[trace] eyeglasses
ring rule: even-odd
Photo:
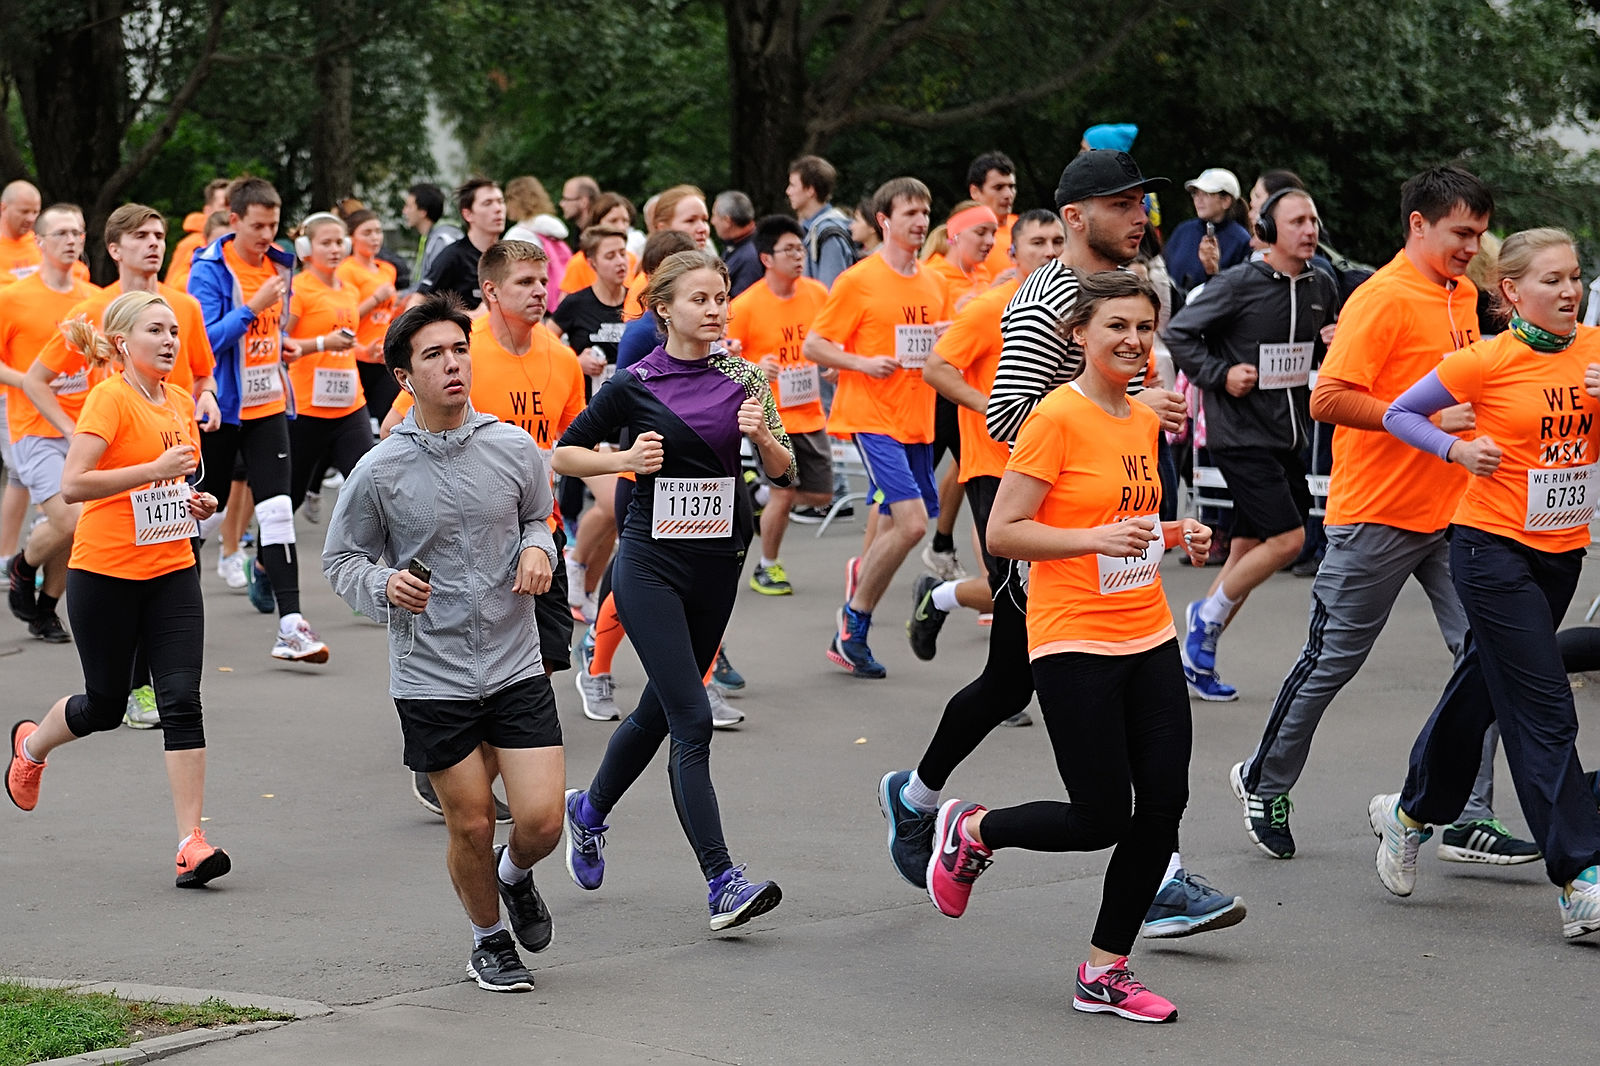
[[[804,246],[799,244],[774,248],[774,254],[799,256],[804,254]]]
[[[73,238],[82,238],[86,235],[86,231],[82,229],[63,229],[52,231],[44,235],[46,239],[54,239],[66,237]]]

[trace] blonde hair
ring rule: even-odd
[[[508,216],[518,222],[524,222],[538,215],[555,215],[555,207],[546,189],[537,178],[530,176],[519,176],[508,182],[503,191]]]
[[[657,195],[649,217],[650,230],[655,231],[669,228],[678,205],[684,200],[693,197],[705,202],[705,194],[700,188],[687,184],[682,184],[667,189]]]
[[[1493,278],[1502,241],[1491,232],[1486,231],[1479,239],[1479,253],[1471,259],[1466,270],[1466,275],[1480,291],[1489,292],[1494,288]]]
[[[689,272],[702,269],[711,270],[720,276],[725,286],[729,285],[729,274],[725,263],[713,254],[697,250],[674,253],[665,258],[651,275],[643,296],[644,306],[660,315],[659,309],[668,306],[672,302],[679,280]]]
[[[935,255],[943,254],[947,255],[950,247],[946,223],[941,223],[930,230],[919,253],[919,260],[925,262],[929,260]]]
[[[1533,259],[1541,252],[1551,247],[1567,246],[1575,249],[1576,243],[1572,234],[1560,228],[1543,227],[1513,233],[1502,242],[1494,265],[1492,303],[1497,313],[1508,320],[1514,309],[1505,295],[1503,281],[1518,280],[1531,269]]]
[[[124,354],[114,338],[124,338],[133,331],[144,311],[155,304],[171,309],[166,299],[154,292],[134,291],[120,294],[105,309],[101,327],[97,328],[81,315],[63,322],[61,328],[68,344],[85,355],[92,369],[98,370],[113,362],[120,365],[124,363]]]

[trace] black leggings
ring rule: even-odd
[[[1124,956],[1130,951],[1178,842],[1178,825],[1187,802],[1192,730],[1189,702],[1175,639],[1146,652],[1117,656],[1070,652],[1044,656],[1032,663],[1045,723],[1070,802],[1038,801],[986,813],[980,835],[990,849],[1016,847],[1048,852],[1114,850],[1104,877],[1101,907],[1091,942],[1098,949]]]
[[[235,459],[242,456],[245,462],[246,478],[254,499],[259,519],[261,505],[278,497],[289,498],[291,483],[290,441],[287,416],[281,413],[263,418],[244,421],[241,425],[222,424],[216,431],[200,435],[206,474],[196,487],[217,497],[219,511],[227,507]],[[270,579],[280,616],[300,612],[298,562],[294,550],[291,519],[289,541],[267,543],[265,529],[259,544],[257,558]]]
[[[708,882],[731,867],[709,769],[709,746],[713,732],[711,712],[702,679],[714,658],[733,608],[741,574],[741,557],[671,549],[624,539],[614,557],[614,593],[617,611],[649,679],[636,708],[615,730],[588,792],[589,803],[602,815],[610,811],[647,767],[664,740],[671,736],[668,770],[671,794],[681,825]]]
[[[385,364],[358,361],[356,365],[366,401],[365,413],[380,424],[389,414],[400,390],[395,376]]]
[[[291,464],[290,499],[292,510],[298,510],[311,486],[312,473],[317,473],[319,487],[321,476],[330,465],[348,477],[359,459],[374,446],[367,409],[362,408],[343,416],[332,418],[301,416],[290,422]]]
[[[931,789],[941,790],[956,767],[977,748],[993,729],[1028,706],[1034,692],[1033,675],[1029,665],[1025,610],[1021,592],[1008,586],[1009,561],[993,559],[987,551],[986,526],[1000,479],[991,477],[974,477],[967,482],[965,490],[979,539],[994,604],[986,663],[980,675],[950,698],[917,769],[918,778]]]
[[[140,580],[113,577],[70,568],[66,592],[67,609],[84,676],[85,693],[68,697],[65,724],[75,737],[116,729],[121,723],[132,686],[136,657],[141,653],[148,662],[167,751],[205,748],[200,693],[204,632],[204,612],[197,567],[190,566],[155,578]]]

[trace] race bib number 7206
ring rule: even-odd
[[[730,536],[732,528],[734,479],[730,477],[687,479],[657,477],[654,483],[652,539],[704,539]]]

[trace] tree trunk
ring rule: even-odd
[[[316,111],[311,137],[311,159],[312,169],[310,203],[312,211],[326,211],[353,193],[355,169],[352,141],[354,47],[332,47],[325,43],[319,49],[315,60],[314,79],[322,106]],[[344,33],[349,27],[361,23],[362,15],[354,0],[334,0],[320,6],[320,16],[332,35]]]
[[[732,186],[749,194],[759,214],[787,210],[785,191],[789,163],[800,153],[806,138],[806,91],[805,56],[800,36],[800,0],[724,0],[730,77]]]

